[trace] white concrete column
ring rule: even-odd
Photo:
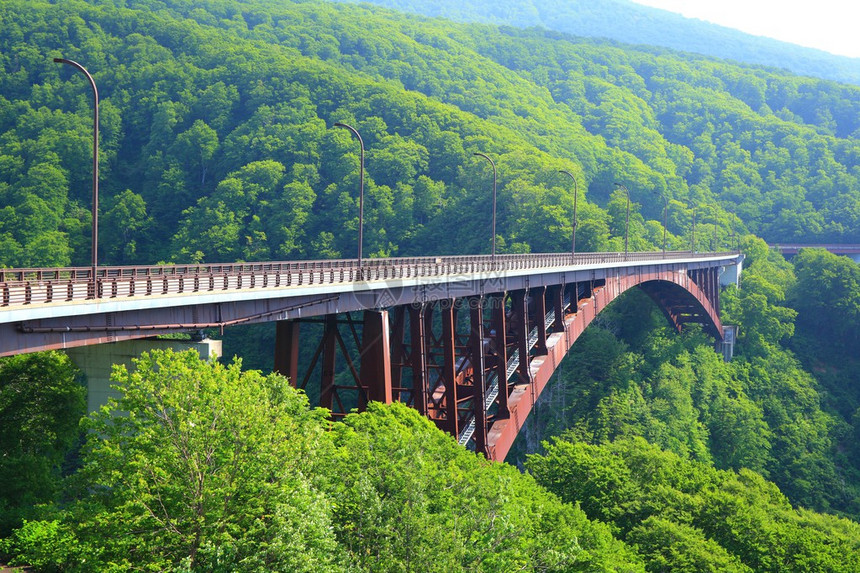
[[[222,355],[222,341],[205,339],[201,341],[158,339],[138,339],[125,341],[71,348],[65,351],[74,364],[80,368],[84,373],[88,390],[87,411],[91,413],[107,403],[109,397],[119,397],[119,393],[110,388],[110,377],[113,364],[122,364],[131,369],[132,359],[140,357],[141,352],[168,348],[179,351],[195,348],[203,359]]]

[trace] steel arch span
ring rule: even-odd
[[[602,288],[596,288],[589,299],[577,301],[576,308],[570,308],[571,313],[564,316],[563,329],[547,338],[546,353],[532,357],[530,364],[533,388],[515,388],[508,400],[509,417],[494,422],[488,429],[486,453],[488,458],[499,461],[504,460],[522,426],[551,377],[574,343],[593,320],[610,303],[629,289],[638,286],[653,300],[666,316],[672,326],[680,332],[686,323],[698,323],[717,340],[722,340],[722,328],[719,316],[719,285],[717,270],[693,273],[700,283],[687,273],[667,272],[654,272],[608,278]]]
[[[476,294],[365,310],[359,318],[354,313],[317,319],[281,321],[277,328],[276,368],[314,397],[317,391],[311,375],[319,372],[319,405],[330,409],[336,418],[373,400],[384,402],[401,401],[413,406],[464,445],[484,454],[491,460],[504,460],[522,426],[560,362],[584,330],[609,303],[631,288],[640,287],[661,309],[673,327],[679,331],[688,323],[696,322],[719,341],[723,338],[719,315],[719,266],[695,268],[650,266],[646,267],[609,269],[599,278],[580,280],[561,274],[538,285],[512,289],[481,290]],[[320,322],[324,328],[305,372],[298,371],[300,322]],[[336,376],[335,359],[338,354],[346,359],[348,372]]]

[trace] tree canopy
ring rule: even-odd
[[[614,538],[606,525],[589,520],[577,506],[564,503],[511,466],[489,462],[467,451],[414,410],[402,405],[376,405],[333,426],[322,409],[309,409],[306,397],[280,376],[242,370],[238,360],[226,366],[201,359],[195,350],[178,353],[161,350],[143,354],[131,370],[117,366],[112,377],[121,396],[84,420],[89,431],[80,469],[66,482],[67,504],[42,507],[40,519],[28,521],[0,546],[17,561],[45,570],[93,571],[141,569],[187,571],[507,571],[518,569],[548,571],[643,571],[640,559],[631,548]]]
[[[500,252],[565,251],[570,247],[574,194],[578,194],[577,250],[622,250],[626,201],[615,182],[631,191],[630,250],[660,249],[666,203],[669,249],[724,249],[737,234],[747,258],[741,288],[723,292],[722,321],[741,327],[735,361],[725,365],[699,331],[670,336],[654,306],[634,293],[606,310],[575,347],[534,413],[511,460],[526,463],[534,477],[474,457],[403,406],[374,407],[333,427],[280,377],[168,354],[147,354],[134,370],[114,373],[125,392],[121,401],[87,419],[88,439],[75,475],[62,486],[63,462],[76,440],[81,393],[68,360],[53,354],[0,361],[4,456],[9,460],[0,507],[7,529],[21,524],[2,549],[41,568],[248,570],[457,570],[856,570],[857,524],[811,510],[860,517],[860,396],[857,391],[857,265],[819,251],[805,251],[790,265],[764,241],[860,242],[860,88],[670,51],[578,38],[553,31],[463,24],[399,14],[378,7],[281,0],[6,0],[0,11],[0,267],[85,265],[90,258],[91,96],[83,76],[50,60],[61,56],[81,62],[93,74],[101,92],[101,261],[110,265],[353,257],[357,247],[359,164],[358,142],[334,122],[354,125],[366,145],[365,254],[376,256],[484,253],[489,250],[491,169],[473,153],[490,154],[498,170],[498,241]],[[541,446],[543,438],[564,433],[564,439]]]
[[[858,241],[858,88],[685,54],[629,47],[542,31],[459,24],[407,16],[372,7],[309,2],[210,0],[192,3],[151,0],[45,2],[13,0],[2,5],[0,113],[0,263],[6,266],[81,265],[89,261],[91,97],[80,73],[50,61],[57,56],[77,59],[94,75],[101,97],[102,260],[105,264],[344,257],[355,254],[358,222],[358,148],[348,132],[329,129],[338,121],[356,126],[366,143],[365,251],[371,256],[485,252],[488,243],[473,228],[490,220],[487,167],[473,160],[476,150],[492,155],[499,169],[499,234],[502,250],[560,251],[570,244],[573,190],[560,168],[576,175],[581,195],[581,249],[616,249],[620,232],[611,215],[614,182],[626,184],[635,207],[630,240],[634,249],[662,247],[662,196],[669,200],[669,248],[688,248],[694,222],[717,225],[717,238],[699,232],[694,249],[726,246],[732,233],[751,231],[770,241]]]

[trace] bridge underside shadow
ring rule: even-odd
[[[401,401],[417,409],[462,444],[495,460],[504,460],[517,435],[558,365],[584,330],[607,305],[629,289],[638,286],[660,307],[673,327],[679,331],[688,323],[697,323],[718,340],[723,339],[719,315],[719,266],[685,271],[644,269],[630,273],[619,271],[594,280],[554,284],[390,307],[309,319],[284,320],[277,324],[275,368],[339,418],[354,409],[362,410],[369,401]],[[314,343],[302,353],[301,323],[318,322],[317,331],[306,338]],[[345,364],[338,369],[338,356]]]

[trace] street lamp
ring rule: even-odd
[[[473,155],[482,157],[488,161],[491,165],[493,170],[493,186],[492,219],[492,257],[494,260],[496,253],[496,215],[497,193],[497,180],[496,167],[491,158],[484,154],[476,151]]]
[[[574,186],[574,207],[572,227],[572,243],[571,252],[573,257],[575,254],[576,235],[577,223],[578,225],[577,216],[577,200],[578,196],[577,181],[573,174],[565,170],[561,170],[559,172],[567,175],[572,179]]]
[[[664,257],[666,253],[667,233],[667,226],[668,204],[668,199],[665,195],[661,194],[656,194],[664,200],[663,227],[664,227],[663,240],[663,245],[662,247]]]
[[[712,252],[716,252],[718,244],[717,232],[718,226],[716,206],[712,206],[712,212],[714,219],[714,226],[713,245]]]
[[[625,228],[625,240],[624,244],[625,248],[625,260],[627,259],[628,251],[629,225],[630,203],[629,191],[625,186],[621,184],[616,182],[615,185],[617,188],[622,189],[625,193],[627,201],[626,215]]]
[[[693,205],[692,210],[692,221],[691,244],[691,253],[695,253],[696,239],[695,241],[696,219],[696,212],[697,206]]]
[[[94,298],[98,297],[96,273],[98,262],[98,210],[99,150],[99,100],[97,88],[93,78],[83,66],[74,61],[62,58],[53,58],[54,63],[66,64],[72,66],[83,73],[89,81],[93,92],[94,102],[93,127],[93,155],[92,198],[92,228],[91,269],[92,274],[89,297]]]
[[[360,184],[359,207],[359,223],[358,246],[358,260],[359,272],[361,272],[362,262],[363,230],[363,215],[364,181],[364,157],[365,153],[363,140],[357,130],[348,124],[337,122],[333,126],[346,129],[356,136],[360,145]]]

